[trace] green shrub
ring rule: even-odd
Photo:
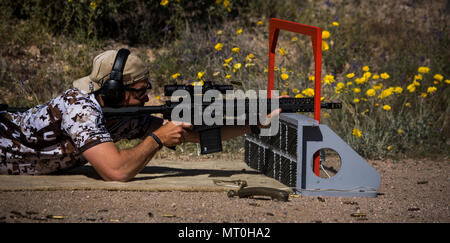
[[[180,34],[185,28],[187,23],[195,23],[204,28],[211,23],[221,23],[225,17],[231,17],[236,16],[238,7],[245,5],[245,1],[233,1],[225,5],[231,8],[229,12],[224,4],[219,4],[214,1],[205,0],[201,1],[147,1],[143,0],[133,1],[123,1],[115,0],[111,1],[95,0],[61,0],[57,1],[43,0],[20,0],[18,1],[2,1],[0,7],[9,12],[10,16],[18,19],[29,20],[39,23],[55,34],[60,34],[76,36],[81,39],[86,38],[114,39],[116,41],[124,41],[132,44],[142,44],[161,45],[162,40],[172,40]]]

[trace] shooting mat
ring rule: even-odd
[[[260,186],[284,189],[287,187],[274,179],[268,177],[249,167],[241,160],[204,160],[198,161],[168,160],[160,159],[150,161],[147,167],[132,180],[128,182],[107,182],[103,181],[89,164],[58,175],[33,176],[17,175],[0,175],[0,191],[35,190],[106,190],[129,191],[229,191],[231,187],[215,184],[213,180],[223,180],[227,181],[236,180],[243,180],[247,181],[248,186]]]

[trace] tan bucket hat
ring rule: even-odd
[[[93,61],[93,68],[91,74],[85,77],[78,79],[73,82],[73,87],[89,92],[93,92],[101,88],[103,82],[109,79],[109,75],[111,71],[118,50],[108,50],[96,56]],[[129,85],[145,79],[149,77],[149,73],[147,68],[144,62],[136,55],[131,53],[128,57],[124,68],[123,77],[123,81],[124,85]]]

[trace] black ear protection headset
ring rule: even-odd
[[[123,73],[126,61],[130,53],[128,49],[123,48],[118,51],[115,60],[113,64],[112,70],[110,73],[109,80],[105,81],[102,85],[100,91],[100,95],[104,102],[105,106],[112,107],[117,107],[123,100],[125,96],[125,87],[123,83]]]

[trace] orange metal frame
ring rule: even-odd
[[[301,34],[307,35],[311,37],[312,44],[315,63],[315,77],[314,100],[314,119],[320,123],[320,115],[321,79],[321,74],[322,52],[321,48],[322,38],[322,31],[319,27],[310,26],[294,22],[271,18],[269,24],[269,58],[267,95],[270,99],[274,84],[275,53],[279,32],[280,30],[284,30]],[[314,155],[314,173],[319,177],[320,156],[320,154],[318,150]]]

